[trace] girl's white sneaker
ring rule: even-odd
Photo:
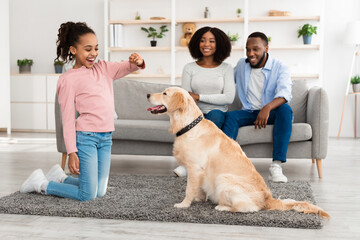
[[[186,167],[180,166],[177,167],[177,168],[172,171],[179,177],[185,177],[187,176],[187,172],[185,168]]]
[[[20,189],[20,192],[23,193],[36,192],[41,193],[41,186],[48,181],[45,176],[42,170],[41,169],[37,169],[28,177],[22,185]]]
[[[48,181],[52,181],[60,183],[64,182],[64,180],[68,177],[63,170],[59,164],[56,164],[50,169],[46,175],[46,177]]]

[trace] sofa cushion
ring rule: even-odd
[[[258,143],[271,143],[273,140],[273,125],[267,125],[265,129],[255,129],[254,126],[247,126],[239,128],[238,136],[237,141],[240,145],[244,145]],[[292,126],[292,132],[290,142],[294,142],[310,140],[312,137],[312,130],[310,125],[306,123],[294,123]]]
[[[308,91],[308,87],[306,84],[306,80],[300,79],[299,80],[295,80],[293,81],[292,92],[292,99],[290,103],[290,105],[293,111],[294,117],[294,123],[305,123],[306,121],[306,113],[307,103]]]
[[[115,131],[113,135],[113,139],[126,140],[152,141],[161,142],[168,142],[172,143],[174,140],[174,136],[168,130],[170,127],[170,122],[161,120],[130,120],[117,119],[115,122]]]
[[[141,82],[133,80],[118,79],[114,81],[114,97],[115,109],[118,119],[127,119],[150,120],[167,120],[170,118],[166,115],[153,115],[149,112],[147,112],[147,108],[152,106],[147,100],[147,94],[151,93],[161,92],[172,85],[166,84],[162,84]]]

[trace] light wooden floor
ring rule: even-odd
[[[211,225],[180,223],[148,222],[91,219],[87,218],[71,218],[13,215],[6,215],[0,214],[0,239],[124,239],[128,240],[139,239],[246,239],[353,239],[360,235],[360,139],[329,139],[329,147],[328,156],[323,162],[323,179],[318,179],[315,165],[310,160],[298,159],[290,159],[283,168],[285,173],[290,180],[307,180],[311,182],[315,197],[319,206],[330,213],[332,219],[324,222],[324,227],[320,230],[287,229],[241,226]],[[9,144],[4,136],[0,134],[0,196],[4,196],[18,190],[25,178],[36,168],[41,168],[46,172],[52,165],[60,162],[61,156],[57,151],[52,134],[15,134],[15,139],[19,139],[17,143]],[[128,174],[171,175],[176,163],[174,159],[169,157],[119,156],[112,156],[111,174]],[[270,159],[253,159],[254,165],[263,176],[267,178]],[[36,141],[30,139],[35,137],[49,139],[48,142],[41,139]]]

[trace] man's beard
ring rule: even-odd
[[[253,65],[249,62],[251,67],[254,68],[260,68],[260,64],[261,65],[263,61],[266,56],[266,52],[265,51],[259,62],[255,65]]]

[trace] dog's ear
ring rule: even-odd
[[[176,92],[172,95],[171,99],[171,103],[170,108],[172,111],[180,110],[184,110],[186,108],[187,104],[187,102],[184,95],[180,92]]]

